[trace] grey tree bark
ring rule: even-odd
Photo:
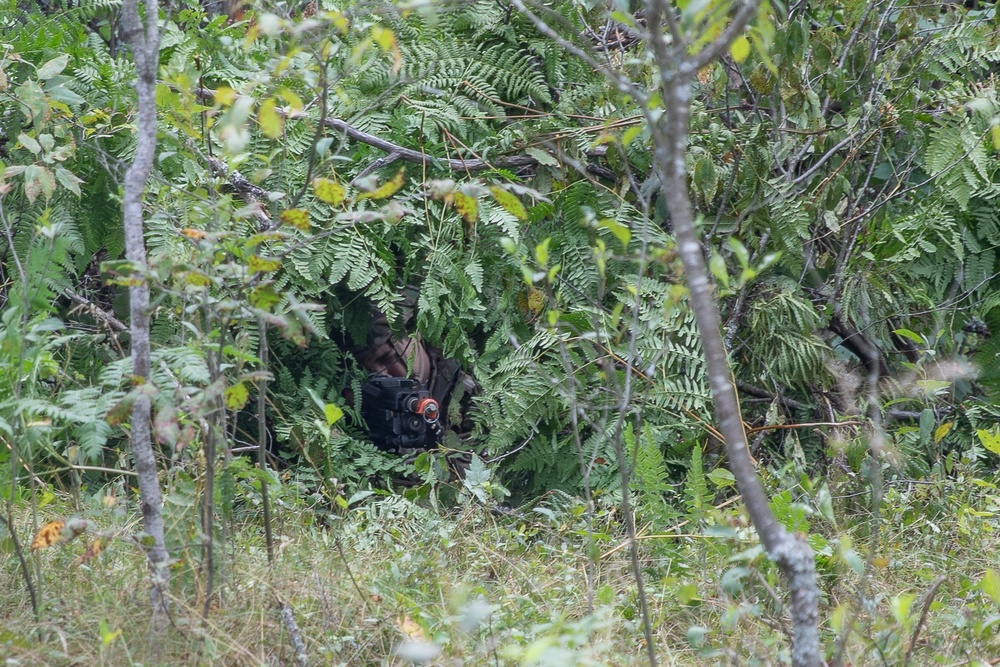
[[[138,269],[139,284],[129,287],[131,351],[135,383],[148,383],[150,375],[150,291],[145,276],[147,261],[144,241],[143,202],[144,190],[152,168],[156,150],[157,128],[155,95],[159,56],[158,0],[144,0],[144,17],[140,16],[138,0],[125,0],[122,9],[122,20],[124,36],[131,49],[136,69],[136,84],[138,113],[137,144],[134,161],[126,173],[124,187],[124,222],[127,259]],[[154,618],[161,617],[166,607],[165,592],[168,576],[161,492],[151,437],[151,404],[148,394],[140,393],[132,408],[131,442],[138,478],[145,532],[152,537],[153,543],[147,553],[152,575],[151,600]]]
[[[747,25],[756,13],[758,1],[750,0],[735,3],[735,13],[721,35],[709,45],[693,55],[673,13],[674,9],[666,0],[649,0],[647,17],[651,43],[660,74],[660,86],[666,111],[653,131],[656,149],[656,166],[661,175],[662,191],[685,272],[690,302],[701,336],[719,430],[724,437],[729,464],[751,519],[767,552],[780,568],[790,590],[790,612],[793,628],[793,664],[797,667],[816,667],[822,663],[818,630],[819,591],[816,581],[814,554],[805,540],[788,532],[775,518],[749,452],[738,399],[723,338],[720,312],[704,256],[687,187],[686,154],[693,80],[700,69],[718,58]]]

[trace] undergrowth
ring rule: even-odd
[[[58,496],[41,510],[45,519],[81,516],[113,539],[99,556],[80,562],[90,537],[29,554],[41,569],[44,606],[36,623],[12,553],[3,563],[0,609],[0,650],[10,665],[294,665],[294,651],[276,605],[289,604],[313,665],[402,665],[413,661],[436,665],[645,665],[636,593],[617,509],[598,510],[591,521],[580,500],[553,492],[532,505],[509,511],[471,501],[450,510],[433,510],[396,495],[362,497],[347,509],[285,506],[277,515],[278,548],[275,566],[268,566],[260,521],[250,505],[234,509],[222,571],[222,595],[203,617],[204,601],[195,574],[198,559],[178,549],[174,570],[170,627],[150,640],[147,573],[137,541],[138,513],[130,500],[105,489],[78,501]],[[877,532],[866,509],[869,500],[861,482],[848,477],[815,487],[807,480],[775,498],[776,515],[806,533],[816,549],[823,593],[824,636],[831,665],[986,664],[1000,652],[1000,579],[994,571],[1000,494],[991,481],[960,477],[919,484],[890,479]],[[640,532],[640,547],[660,660],[667,665],[722,664],[767,665],[788,663],[787,627],[776,569],[764,557],[738,503],[720,496],[672,525],[646,524]],[[17,515],[24,535],[32,517],[25,506]],[[592,566],[594,586],[587,586],[587,566]]]

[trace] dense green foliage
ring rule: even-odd
[[[217,257],[195,256],[181,229],[193,228],[230,238],[251,238],[260,222],[205,159],[217,153],[269,193],[268,216],[295,206],[309,212],[311,237],[294,231],[254,240],[284,259],[272,286],[289,303],[316,303],[322,309],[297,309],[321,357],[276,368],[286,421],[309,409],[308,388],[335,402],[352,377],[350,352],[321,340],[331,330],[362,340],[369,302],[396,319],[404,285],[420,287],[416,328],[425,340],[465,363],[482,384],[479,445],[494,456],[535,435],[511,463],[537,489],[580,484],[560,378],[574,368],[585,394],[607,384],[600,362],[628,356],[629,335],[617,314],[632,307],[635,288],[643,302],[635,354],[649,378],[632,403],[671,460],[682,466],[709,413],[693,330],[676,294],[677,275],[667,255],[634,284],[638,246],[643,240],[670,253],[654,196],[649,220],[643,214],[655,181],[636,111],[595,73],[495,3],[479,2],[440,12],[368,15],[331,40],[323,22],[258,22],[259,39],[243,40],[244,29],[187,8],[166,25],[162,59],[162,151],[148,239],[165,292],[181,304],[201,286],[176,277],[180,266],[199,261],[229,298],[236,298]],[[942,12],[918,6],[884,18],[862,7],[828,7],[780,20],[770,55],[706,68],[694,124],[689,166],[711,246],[739,273],[742,247],[754,258],[780,256],[763,274],[730,288],[729,335],[743,381],[772,395],[798,399],[790,420],[853,416],[858,348],[871,349],[883,376],[952,382],[917,394],[900,385],[893,400],[906,411],[935,410],[936,425],[959,420],[947,439],[948,450],[976,450],[973,428],[985,426],[996,384],[996,245],[1000,230],[993,207],[995,99],[989,76],[995,52],[991,13]],[[69,287],[98,305],[122,307],[100,283],[99,260],[117,260],[123,249],[112,188],[129,153],[128,60],[107,44],[112,5],[47,15],[10,8],[10,21],[26,23],[7,66],[9,104],[29,97],[42,113],[7,113],[6,137],[29,137],[10,146],[8,209],[15,246],[26,258],[39,224],[59,231],[61,262],[24,262],[30,277],[55,290],[38,304]],[[415,165],[389,208],[361,199],[340,211],[312,195],[307,178],[333,176],[346,184],[385,153],[305,121],[270,113],[279,103],[293,110],[305,104],[393,144],[441,157],[480,158],[503,165],[504,154],[528,154],[541,162],[527,171],[493,170],[455,185],[480,201],[474,220],[466,221],[443,201],[420,201],[423,180],[447,173]],[[523,182],[530,177],[526,226],[480,185]],[[520,268],[546,238],[555,272],[549,285],[524,286]],[[163,301],[155,325],[161,345],[174,346],[187,314]],[[971,359],[983,372],[974,386],[969,371],[942,378],[942,359]],[[616,52],[624,67],[642,72],[642,53]],[[810,435],[804,443],[809,460],[823,457],[826,444]],[[598,18],[568,3],[560,10],[569,22]],[[86,345],[91,364],[107,363],[113,350]],[[222,86],[243,96],[206,99],[199,91]],[[592,350],[561,342],[586,336],[602,342]],[[64,68],[32,77],[32,69],[55,59]],[[914,30],[929,35],[919,49],[906,39]],[[91,441],[83,453],[92,461],[104,453]],[[252,351],[253,332],[234,336]],[[515,242],[512,253],[500,248],[502,237]],[[932,464],[925,452],[910,464]],[[29,142],[49,136],[48,148]]]
[[[0,0],[0,247],[0,494],[9,502],[4,537],[14,501],[45,505],[60,490],[78,499],[128,484],[127,412],[138,391],[152,396],[173,548],[187,550],[205,486],[204,440],[214,427],[226,435],[214,493],[220,531],[268,485],[282,501],[321,514],[408,479],[411,502],[486,502],[511,490],[519,503],[557,492],[587,498],[587,515],[613,507],[622,490],[614,442],[624,442],[641,520],[655,533],[687,520],[700,530],[725,524],[712,505],[732,493],[732,476],[723,468],[703,362],[653,164],[651,135],[638,103],[504,2],[415,3],[413,8],[329,0],[306,12],[279,4],[231,22],[188,1],[164,11],[159,88],[159,154],[147,194],[148,268],[124,262],[120,182],[134,150],[134,68],[117,32],[117,0],[88,0],[52,10]],[[731,53],[699,72],[687,165],[753,448],[775,491],[775,511],[788,526],[808,533],[807,511],[831,520],[830,485],[865,495],[872,464],[866,453],[873,428],[885,434],[882,474],[891,483],[961,476],[988,484],[1000,455],[1000,103],[996,86],[1000,41],[995,5],[829,2],[765,6],[749,34],[750,53]],[[408,461],[375,449],[357,425],[362,371],[354,354],[368,333],[372,305],[394,325],[457,360],[479,383],[468,439],[448,435],[441,449]],[[646,24],[622,3],[562,0],[542,14],[554,30],[652,95],[651,114],[660,114],[654,67],[640,38]],[[137,387],[129,375],[126,287],[141,278],[153,287],[153,376]],[[256,393],[266,386],[270,433],[285,458],[281,472],[258,470],[228,451],[257,445]],[[840,568],[853,551],[826,529],[809,536],[821,558]],[[471,459],[473,475],[455,483],[446,463]],[[691,4],[679,2],[685,22],[709,21]],[[420,291],[411,319],[403,295],[409,286]]]

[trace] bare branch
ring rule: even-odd
[[[596,71],[601,73],[616,86],[619,91],[631,96],[638,101],[643,102],[646,98],[645,94],[628,78],[599,61],[581,47],[568,40],[553,29],[541,18],[530,10],[522,0],[511,0],[511,4],[534,24],[537,30],[568,52],[584,61]]]
[[[734,16],[721,35],[708,45],[681,65],[680,72],[687,74],[695,74],[699,70],[719,58],[730,45],[744,30],[757,12],[758,4],[757,0],[743,0]]]
[[[909,644],[903,659],[902,666],[908,667],[921,632],[926,622],[931,605],[939,588],[947,578],[947,575],[942,575],[935,580],[925,595],[921,610],[921,614],[915,627]]]
[[[76,293],[69,289],[64,289],[63,294],[72,301],[86,309],[92,316],[101,321],[114,331],[119,332],[127,331],[126,325],[109,313],[105,311],[84,297]]]
[[[309,662],[301,632],[294,618],[292,609],[290,605],[276,595],[278,609],[281,616],[281,620],[287,631],[295,653],[294,659],[297,667],[308,667]]]
[[[531,167],[538,164],[534,158],[527,156],[502,157],[492,161],[476,159],[444,158],[436,158],[420,151],[403,147],[360,130],[340,119],[325,116],[321,122],[328,127],[344,133],[347,137],[382,150],[398,159],[434,167],[445,167],[457,171],[481,171],[490,169]]]

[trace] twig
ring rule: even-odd
[[[342,132],[349,138],[381,150],[389,154],[380,165],[379,161],[365,169],[369,174],[371,170],[378,168],[398,159],[419,164],[429,164],[458,171],[482,171],[492,169],[512,169],[536,166],[539,161],[529,156],[518,156],[500,157],[491,161],[478,159],[438,158],[417,150],[406,148],[361,130],[341,119],[323,115],[318,121],[329,128]],[[278,113],[286,118],[300,120],[312,120],[311,116],[305,111],[291,112],[278,108]],[[202,99],[214,98],[216,90],[198,87],[194,89],[195,94]],[[237,185],[233,184],[236,189],[240,189]]]
[[[12,516],[9,516],[12,508],[8,502],[8,517],[0,516],[0,521],[5,525],[10,538],[21,569],[22,575],[29,593],[33,611],[36,619],[39,617],[39,605],[35,588],[27,562],[24,555],[22,547],[14,526]]]
[[[913,632],[909,645],[907,649],[902,663],[903,667],[907,667],[910,661],[921,631],[927,619],[929,613],[929,609],[939,588],[947,578],[947,575],[942,575],[936,579],[925,595],[922,606],[921,614]]]
[[[788,624],[784,617],[785,610],[785,606],[781,598],[774,589],[767,581],[760,570],[755,570],[756,577],[769,596],[776,605],[778,614],[778,623],[784,633],[791,642],[794,638],[792,629]]]
[[[258,458],[257,462],[261,475],[261,494],[266,547],[269,567],[274,565],[274,544],[269,493],[269,482],[266,462],[268,433],[266,420],[267,378],[262,376],[258,390],[258,437],[257,450]],[[263,317],[258,317],[258,339],[260,362],[263,369],[267,368],[269,351],[267,339],[266,323]]]
[[[824,426],[833,427],[856,425],[861,425],[865,422],[854,420],[837,422],[816,422],[766,425],[758,427],[746,428],[748,435],[751,434],[773,430],[785,430],[803,428],[812,428]]]
[[[64,289],[63,294],[72,301],[77,304],[86,308],[91,315],[105,323],[107,326],[117,332],[123,332],[127,330],[127,326],[111,314],[103,310],[87,299],[69,289]]]
[[[208,156],[207,160],[212,171],[218,176],[226,179],[236,192],[250,205],[255,207],[255,215],[259,221],[261,228],[272,229],[278,226],[264,210],[264,205],[260,200],[267,200],[268,192],[248,179],[235,169],[230,170],[226,164],[217,158]]]
[[[282,622],[288,633],[293,648],[295,652],[295,662],[298,667],[308,667],[309,662],[305,647],[300,630],[293,616],[293,612],[290,605],[275,594],[275,596]]]
[[[681,534],[666,532],[666,533],[650,535],[640,535],[636,536],[635,541],[654,539],[693,538],[700,537],[709,537],[705,535],[687,534]],[[631,545],[631,540],[627,539],[616,546],[602,554],[600,558],[602,560]],[[713,507],[718,510],[735,503],[741,500],[741,496],[737,495]],[[684,520],[667,530],[677,530],[691,523],[690,520]]]
[[[352,185],[356,183],[361,179],[367,176],[373,172],[390,164],[396,161],[402,156],[397,152],[392,152],[387,155],[377,159],[362,170],[352,181]]]
[[[436,158],[420,151],[406,148],[357,129],[343,120],[327,116],[320,120],[325,126],[344,133],[349,138],[382,150],[391,155],[396,154],[399,159],[420,164],[429,164],[457,171],[480,171],[492,169],[532,167],[538,164],[537,160],[529,156],[518,156],[502,157],[492,161],[476,159],[446,158]],[[304,116],[309,117],[303,112],[289,116],[295,118]]]

